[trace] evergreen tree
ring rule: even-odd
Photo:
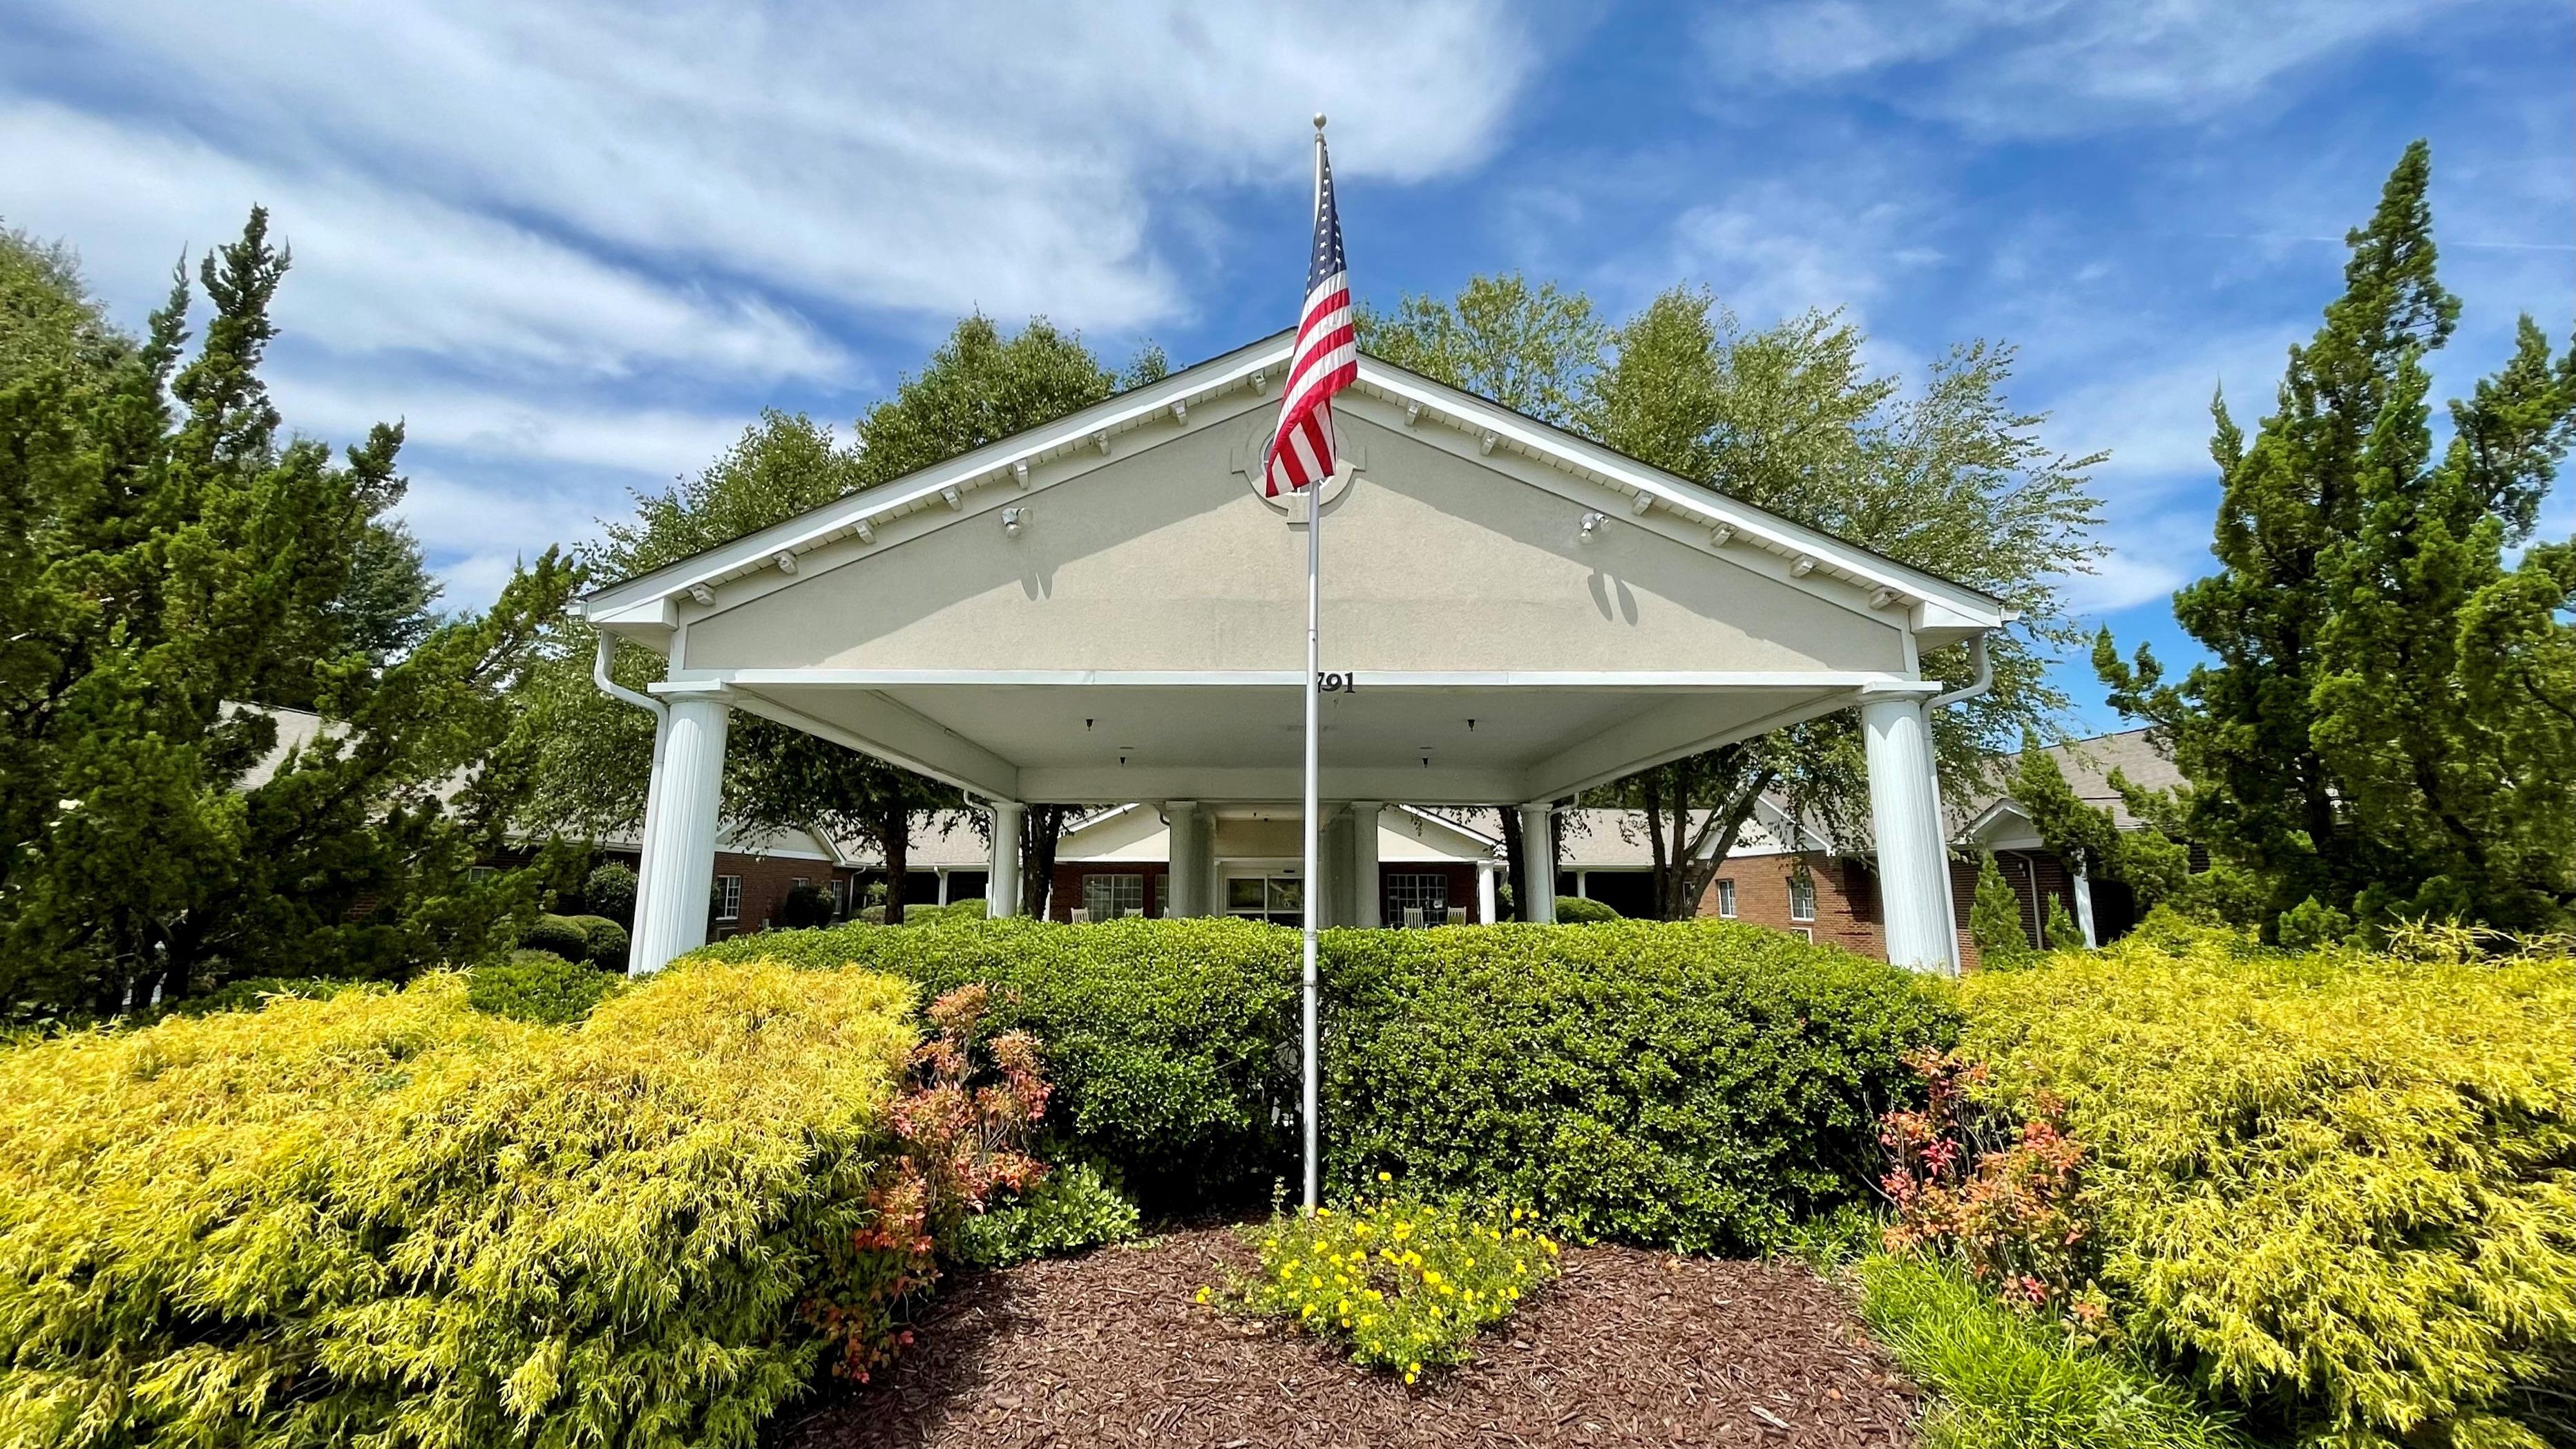
[[[2400,159],[2368,224],[2349,233],[2345,289],[2308,345],[2292,349],[2275,410],[2249,444],[2221,401],[2213,407],[2222,492],[2214,548],[2221,569],[2175,595],[2176,619],[2213,657],[2171,685],[2148,650],[2123,664],[2105,630],[2094,654],[2115,706],[2152,722],[2191,786],[2184,829],[2259,885],[2253,912],[2269,936],[2304,902],[2367,926],[2423,915],[2525,930],[2563,927],[2576,909],[2576,643],[2564,615],[2576,599],[2576,558],[2564,541],[2537,543],[2508,567],[2506,551],[2527,541],[2576,421],[2576,353],[2557,356],[2527,316],[2506,365],[2450,408],[2450,444],[2437,453],[2430,423],[2426,358],[2452,335],[2460,305],[2439,285],[2427,194],[2430,152],[2418,141]]]
[[[2045,923],[2045,934],[2049,948],[2055,951],[2072,951],[2086,949],[2080,925],[2072,914],[2065,897],[2053,894],[2048,899]]]
[[[139,344],[114,337],[58,252],[31,265],[21,238],[1,248],[0,314],[15,321],[0,363],[0,562],[0,1003],[13,1012],[112,1012],[156,989],[170,995],[236,975],[389,975],[478,952],[509,919],[533,908],[534,881],[525,871],[472,881],[473,860],[492,849],[523,777],[499,743],[508,732],[500,688],[520,665],[539,623],[559,611],[574,578],[551,553],[515,580],[490,614],[436,631],[395,668],[343,647],[331,619],[376,506],[395,491],[400,429],[381,424],[337,463],[318,441],[286,440],[258,372],[288,257],[268,242],[266,213],[254,209],[241,239],[205,259],[199,279],[213,307],[200,348],[181,363],[190,295],[184,268]],[[312,702],[326,718],[319,735],[283,753],[270,703]]]
[[[1981,861],[1970,917],[1970,933],[1982,968],[1999,968],[2016,964],[2032,950],[2021,915],[2019,899],[2001,872],[1996,858],[1988,852]]]

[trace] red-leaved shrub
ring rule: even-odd
[[[2086,1329],[2104,1326],[2104,1303],[2085,1273],[2087,1229],[2075,1211],[2076,1178],[2086,1150],[2062,1131],[2063,1103],[2045,1093],[2033,1094],[2023,1120],[1979,1099],[1989,1069],[1954,1052],[1919,1051],[1905,1060],[1927,1082],[1928,1102],[1924,1110],[1885,1113],[1878,1134],[1891,1159],[1879,1185],[1896,1210],[1883,1238],[1890,1254],[1945,1253],[1955,1255],[1974,1277],[2019,1309],[2060,1313]]]
[[[927,1011],[932,1031],[911,1053],[908,1082],[891,1115],[899,1150],[865,1189],[872,1216],[869,1226],[826,1248],[828,1290],[806,1299],[804,1315],[834,1345],[833,1372],[862,1382],[913,1338],[901,1321],[908,1306],[936,1282],[941,1248],[968,1214],[980,1212],[998,1188],[1022,1192],[1046,1175],[1047,1168],[1025,1150],[1030,1127],[1043,1117],[1051,1091],[1040,1072],[1038,1042],[1025,1032],[1004,1032],[978,1048],[974,1035],[991,1002],[987,988],[971,984],[940,996]]]

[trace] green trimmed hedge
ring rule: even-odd
[[[1573,1234],[1704,1252],[1768,1246],[1801,1218],[1862,1195],[1874,1171],[1876,1115],[1915,1090],[1903,1055],[1954,1040],[1958,1022],[1945,987],[1884,964],[1756,927],[1721,923],[1615,921],[1581,926],[1511,926],[1335,933],[1331,939],[1336,1042],[1327,1053],[1327,1160],[1331,1180],[1348,1188],[1387,1170],[1405,1184],[1526,1203]]]
[[[1298,943],[1296,933],[1235,920],[1121,921],[1075,927],[1020,919],[994,921],[956,918],[929,929],[854,924],[816,931],[771,931],[730,939],[700,953],[720,960],[776,959],[818,969],[857,962],[920,983],[926,1000],[973,981],[996,988],[989,1028],[1031,1030],[1044,1044],[1048,1076],[1057,1093],[1048,1115],[1056,1140],[1042,1157],[1091,1159],[1114,1167],[1141,1201],[1166,1212],[1260,1198],[1294,1147],[1290,1127],[1272,1123],[1273,1108],[1295,1101],[1296,1061],[1278,1053],[1295,1035]]]
[[[1616,923],[1326,932],[1325,1170],[1343,1195],[1390,1171],[1418,1190],[1508,1196],[1573,1233],[1701,1250],[1766,1244],[1803,1214],[1865,1194],[1877,1112],[1920,1089],[1901,1056],[1954,1041],[1958,1023],[1946,987],[1878,963],[1757,928],[1719,923]],[[819,968],[852,962],[913,979],[934,994],[973,980],[997,988],[993,1027],[1030,1029],[1046,1043],[1060,1153],[1113,1166],[1150,1210],[1167,1212],[1257,1200],[1275,1179],[1295,1177],[1299,942],[1294,931],[1229,920],[1122,921],[1074,926],[1008,919],[918,932],[862,925],[735,938],[703,953],[722,960],[771,957]]]

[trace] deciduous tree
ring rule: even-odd
[[[1863,365],[1863,334],[1834,313],[1811,312],[1762,330],[1746,330],[1704,290],[1676,286],[1615,330],[1603,330],[1583,298],[1513,277],[1473,279],[1454,301],[1414,297],[1362,329],[1370,352],[1551,419],[1642,461],[1931,572],[1995,594],[2022,616],[1989,646],[1996,684],[1987,695],[1934,716],[1934,739],[1946,792],[1972,789],[2000,745],[2060,714],[2068,702],[2044,677],[2048,654],[2081,638],[2066,610],[2063,579],[2091,567],[2098,507],[2084,476],[2101,455],[2069,456],[2041,442],[2042,416],[2013,409],[2006,397],[2014,354],[2008,347],[1977,342],[1952,349],[1912,389]],[[1765,793],[1777,792],[1840,839],[1866,838],[1867,790],[1856,718],[1847,711],[1641,772],[1595,798],[1644,811],[1652,838],[1657,911],[1671,919],[1691,915]],[[1926,656],[1924,674],[1960,686],[1974,674],[1968,651],[1955,647]]]
[[[629,578],[1072,412],[1164,373],[1162,354],[1149,346],[1120,375],[1103,368],[1079,338],[1037,319],[1012,336],[981,315],[962,320],[925,366],[861,416],[848,445],[805,416],[769,412],[709,468],[659,494],[639,497],[635,517],[610,524],[584,562],[601,579]],[[887,920],[900,923],[910,821],[918,814],[963,808],[956,790],[831,743],[744,713],[730,732],[723,811],[743,831],[809,828],[875,845],[889,870]],[[527,735],[543,766],[531,819],[595,838],[636,831],[643,817],[654,729],[648,715],[599,693],[591,680],[596,638],[586,626],[567,622],[552,632],[545,661],[525,690]],[[616,654],[611,673],[637,690],[661,678],[662,662],[632,648]],[[1031,830],[1058,830],[1063,812],[1031,810]],[[1051,863],[1052,834],[1040,846]]]

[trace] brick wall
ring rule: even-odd
[[[1055,868],[1048,906],[1049,917],[1058,922],[1070,922],[1073,909],[1083,906],[1083,878],[1087,875],[1134,875],[1142,877],[1143,913],[1147,918],[1158,918],[1162,913],[1157,904],[1158,881],[1168,874],[1168,864],[1154,861],[1122,862],[1059,864]]]
[[[1716,880],[1733,879],[1737,887],[1736,920],[1778,929],[1811,931],[1813,939],[1884,960],[1885,936],[1875,875],[1868,862],[1812,853],[1803,857],[1780,855],[1730,858]],[[1999,858],[1999,864],[2022,902],[2026,928],[2036,940],[2041,918],[2033,915],[2031,889],[2035,878],[2042,911],[2050,893],[2066,894],[2072,911],[2071,879],[2061,862],[2046,853],[2013,853]],[[1976,969],[1978,955],[1967,930],[1978,874],[1978,864],[1952,859],[1950,881],[1962,969]],[[1798,922],[1790,917],[1790,881],[1802,865],[1815,884],[1815,920]],[[1718,891],[1715,879],[1699,904],[1702,917],[1718,915]]]
[[[1885,946],[1876,879],[1865,862],[1811,853],[1802,856],[1774,855],[1734,857],[1725,862],[1704,893],[1698,911],[1703,917],[1720,915],[1720,881],[1734,881],[1736,898],[1735,921],[1785,930],[1811,932],[1812,939],[1883,959]],[[1791,882],[1803,870],[1814,886],[1814,920],[1793,919]]]
[[[737,876],[743,883],[738,920],[711,920],[710,939],[755,932],[775,926],[781,906],[796,880],[800,878],[829,893],[834,878],[856,880],[857,873],[824,861],[718,852],[715,861],[714,877]]]

